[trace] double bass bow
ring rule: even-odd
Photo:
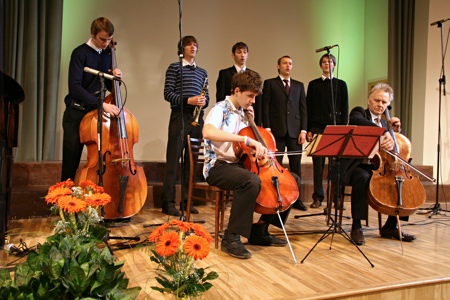
[[[145,202],[147,194],[147,181],[142,167],[135,164],[133,153],[133,145],[138,142],[139,134],[139,129],[137,121],[131,112],[123,106],[119,82],[113,80],[113,92],[106,97],[105,102],[115,104],[120,110],[119,116],[115,117],[103,115],[101,126],[101,134],[98,134],[98,111],[94,110],[85,115],[80,125],[80,141],[86,145],[88,152],[86,164],[78,176],[78,180],[90,180],[97,183],[100,169],[102,173],[104,191],[112,197],[111,202],[104,207],[105,219],[114,219],[129,218],[141,210]],[[117,68],[117,63],[115,53],[115,42],[111,41],[110,46],[113,70]],[[101,147],[101,155],[96,155]]]
[[[268,154],[262,159],[258,159],[254,157],[252,149],[245,145],[242,141],[241,143],[234,143],[235,153],[242,153],[241,160],[246,168],[250,171],[258,175],[261,180],[261,189],[256,201],[255,212],[262,214],[274,214],[278,212],[282,212],[289,208],[299,197],[299,192],[297,184],[295,180],[288,170],[280,165],[274,155]],[[274,153],[276,149],[275,139],[269,131],[255,124],[251,115],[247,112],[245,112],[246,117],[250,125],[240,130],[239,135],[243,136],[247,136],[259,142],[268,149],[269,153]]]
[[[390,123],[389,109],[385,109],[385,114],[388,124],[390,133],[394,141],[394,149],[392,152],[385,150],[380,150],[377,155],[379,161],[378,168],[373,171],[368,192],[368,204],[380,213],[400,217],[412,215],[425,201],[426,196],[424,188],[417,175],[411,173],[409,161],[411,160],[411,144],[408,138],[400,133],[394,131]]]

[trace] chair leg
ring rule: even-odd
[[[382,217],[380,212],[378,212],[378,221],[379,233],[381,236],[382,221]]]
[[[221,192],[216,192],[215,211],[215,227],[214,234],[215,248],[218,249],[219,233],[219,232],[221,213],[220,213],[222,205],[222,201],[223,193]]]

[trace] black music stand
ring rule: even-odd
[[[380,142],[380,138],[385,132],[384,128],[372,126],[352,126],[327,126],[322,134],[317,137],[315,142],[306,154],[310,156],[322,156],[335,158],[336,175],[335,198],[337,196],[336,203],[340,203],[340,195],[339,191],[340,185],[340,158],[357,158],[361,159],[368,158],[372,158],[379,149]],[[337,215],[338,205],[335,205],[335,216],[331,220],[331,224],[327,230],[306,255],[301,262],[302,264],[317,245],[331,234],[330,250],[331,250],[333,239],[336,232],[340,234],[354,245],[369,263],[373,268],[374,266],[368,258],[337,221]]]

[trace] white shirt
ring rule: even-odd
[[[238,134],[241,129],[248,126],[248,121],[246,120],[244,112],[242,108],[236,109],[230,100],[230,96],[226,96],[225,100],[217,102],[211,109],[204,122],[204,126],[210,124],[217,128],[229,133]],[[205,160],[203,170],[203,176],[207,179],[209,171],[214,165],[217,159],[225,161],[229,163],[235,163],[239,161],[235,154],[232,142],[215,142],[205,139],[204,148],[205,146],[205,155],[204,153]]]

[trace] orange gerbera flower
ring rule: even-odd
[[[49,192],[45,197],[45,201],[46,199],[47,204],[53,204],[57,203],[59,198],[63,196],[70,195],[72,194],[72,190],[69,188],[60,186],[55,188],[50,191],[50,189],[49,188]]]
[[[84,180],[79,183],[79,186],[83,189],[87,189],[89,188],[91,190],[95,190],[96,184],[89,180]]]
[[[213,241],[213,237],[211,235],[202,225],[194,223],[191,227],[194,231],[195,234],[199,236],[204,237],[209,243]]]
[[[84,211],[86,207],[86,202],[75,197],[68,195],[66,196],[59,197],[58,204],[61,208],[67,212],[72,213],[76,213],[82,211]]]
[[[105,193],[101,194],[100,193],[96,193],[94,194],[89,196],[85,198],[86,204],[86,205],[93,206],[99,206],[104,205],[110,202],[111,201],[111,197],[110,195]]]
[[[195,260],[200,259],[200,260],[206,257],[210,251],[210,244],[204,237],[192,235],[187,238],[184,245],[184,249],[187,255],[193,257],[194,259]]]
[[[65,180],[67,181],[63,181],[56,184],[52,186],[48,189],[48,193],[52,192],[54,190],[59,187],[63,187],[71,189],[71,188],[75,186],[74,182],[70,179]]]
[[[169,225],[168,223],[164,223],[153,231],[149,236],[148,240],[151,242],[156,242],[165,230]]]
[[[95,185],[94,192],[95,193],[102,193],[104,192],[104,188],[101,186]]]
[[[179,235],[175,232],[173,231],[172,231],[164,233],[165,234],[161,235],[160,240],[157,244],[155,249],[156,251],[159,255],[167,257],[173,255],[176,251],[180,243]]]
[[[189,231],[191,227],[191,223],[185,222],[178,220],[171,220],[170,224],[172,225],[176,225],[179,229],[180,231],[185,232]]]

